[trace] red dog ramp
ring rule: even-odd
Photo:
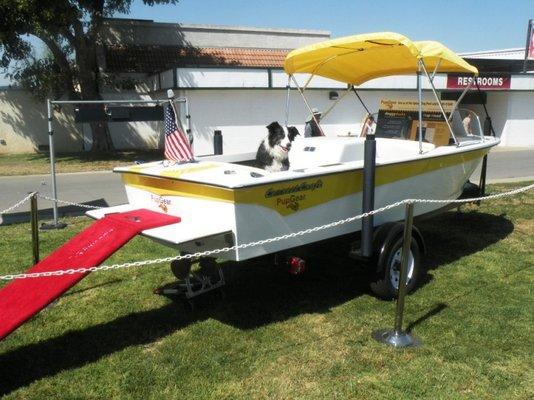
[[[44,272],[76,268],[85,268],[97,266],[136,235],[144,230],[180,222],[180,218],[144,209],[140,209],[122,213],[110,214],[95,222],[30,269],[28,273]],[[9,334],[86,276],[87,274],[76,273],[71,275],[21,279],[12,281],[0,290],[0,340]]]

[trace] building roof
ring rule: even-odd
[[[106,71],[115,73],[124,72],[130,72],[153,73],[176,67],[187,67],[196,66],[209,67],[218,66],[270,68],[282,68],[286,56],[290,49],[270,49],[223,47],[219,48],[211,47],[198,48],[175,46],[163,46],[153,45],[151,46],[105,46]]]
[[[480,51],[472,52],[460,53],[460,56],[470,59],[493,59],[516,60],[523,60],[525,56],[525,47],[521,48],[500,49]]]

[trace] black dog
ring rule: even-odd
[[[287,127],[287,133],[284,129],[278,122],[273,122],[267,126],[268,134],[261,143],[257,151],[256,158],[256,166],[271,172],[275,172],[287,170],[289,169],[288,153],[291,147],[291,144],[299,133],[295,126]]]

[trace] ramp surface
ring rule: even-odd
[[[122,213],[109,214],[91,225],[30,269],[28,273],[44,272],[77,268],[97,266],[136,235],[144,230],[175,223],[180,222],[180,218],[144,209],[140,209]],[[46,306],[86,276],[87,274],[75,273],[77,274],[48,277],[21,279],[12,281],[0,290],[0,340],[5,337]]]

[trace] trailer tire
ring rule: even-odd
[[[385,299],[391,299],[397,296],[399,278],[400,276],[400,266],[402,255],[403,239],[403,235],[397,235],[391,240],[387,239],[378,256],[376,275],[370,286],[373,293],[379,297]],[[408,278],[407,293],[411,293],[421,280],[424,274],[421,261],[421,252],[416,238],[412,237],[408,267]]]

